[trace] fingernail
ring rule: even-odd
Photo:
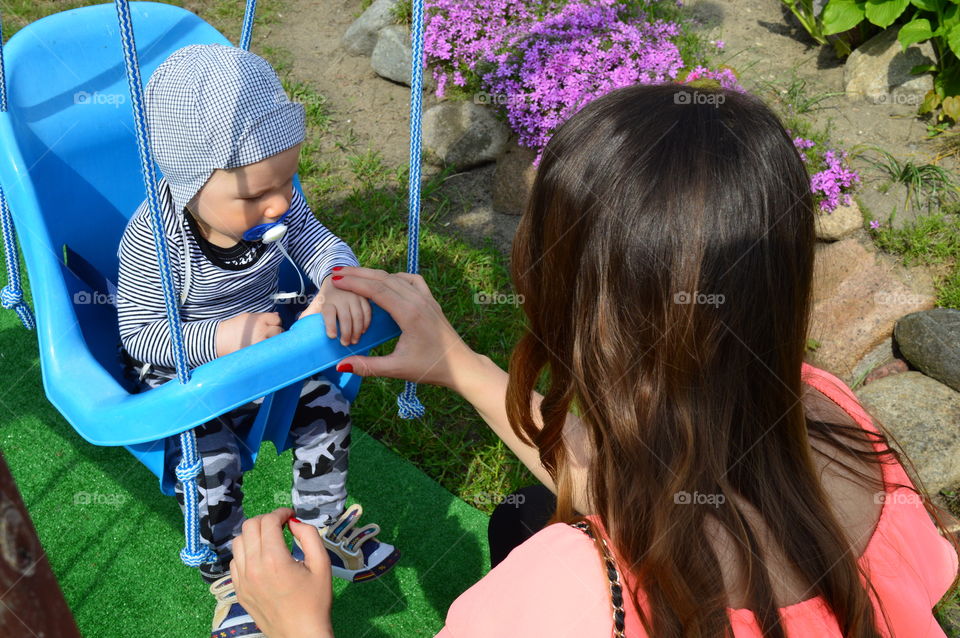
[[[291,516],[289,519],[289,520],[297,523],[301,523],[301,521],[297,518],[295,516]]]
[[[334,280],[339,280],[343,278],[344,277],[340,275],[336,275],[331,278]]]
[[[344,267],[340,266],[337,266],[332,268],[333,271],[338,271],[342,269]]]
[[[351,373],[353,372],[353,368],[352,364],[346,363],[342,363],[337,366],[336,370],[339,372],[344,372]]]

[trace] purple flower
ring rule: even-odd
[[[793,138],[793,145],[796,147],[803,162],[807,162],[808,158],[804,150],[811,148],[816,145],[814,141],[797,136]]]
[[[858,173],[848,167],[846,163],[847,153],[842,151],[838,153],[832,150],[827,150],[823,156],[823,162],[825,169],[815,173],[811,177],[811,190],[819,200],[819,206],[822,212],[831,213],[841,204],[849,204],[850,196],[847,192],[855,185],[860,183],[860,177]]]
[[[874,230],[875,230],[879,229],[881,223],[877,220],[871,220],[870,223],[870,228]]]
[[[723,50],[725,47],[725,42],[722,40],[716,40],[714,43],[715,47],[719,50]]]
[[[425,51],[437,85],[437,97],[444,97],[448,78],[456,85],[498,96],[498,103],[503,104],[508,121],[522,144],[541,152],[555,129],[588,102],[613,90],[638,83],[657,83],[674,79],[684,64],[674,39],[681,34],[678,23],[654,19],[615,0],[428,0],[425,28]],[[473,80],[464,73],[468,69],[473,72]]]

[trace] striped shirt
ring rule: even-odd
[[[356,266],[358,262],[352,250],[319,222],[299,191],[294,188],[285,236],[268,247],[256,260],[241,269],[227,269],[217,266],[205,255],[185,218],[186,213],[175,214],[166,179],[159,180],[164,227],[174,284],[179,298],[185,286],[185,254],[189,254],[190,270],[188,297],[179,307],[189,366],[196,367],[216,358],[216,328],[221,321],[246,312],[272,312],[277,302],[272,297],[278,290],[279,267],[285,259],[280,249],[280,243],[299,268],[318,286],[335,266]],[[118,250],[119,266],[116,304],[122,345],[131,356],[142,362],[171,368],[175,366],[148,206],[144,200],[128,222]]]

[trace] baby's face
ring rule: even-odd
[[[232,169],[216,169],[188,206],[198,219],[200,228],[206,239],[217,245],[229,247],[237,244],[245,231],[259,224],[274,222],[289,209],[293,191],[293,177],[297,171],[300,145],[295,146],[256,163]]]

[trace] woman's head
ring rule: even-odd
[[[613,382],[646,376],[675,386],[694,405],[704,383],[741,386],[742,376],[756,369],[798,380],[806,327],[814,241],[814,212],[807,173],[789,137],[769,108],[747,94],[674,85],[636,86],[615,91],[587,105],[557,131],[546,148],[534,188],[516,240],[512,266],[515,284],[524,296],[531,329],[555,355],[577,367],[604,363]],[[628,390],[660,394],[651,385]]]
[[[644,582],[657,635],[719,635],[726,626],[726,594],[716,557],[703,539],[705,518],[714,519],[742,543],[741,558],[755,576],[747,597],[767,630],[777,617],[769,580],[754,552],[757,543],[733,497],[754,505],[813,587],[810,594],[825,594],[848,635],[872,636],[872,611],[837,522],[827,509],[808,445],[808,425],[799,400],[814,254],[814,211],[807,173],[790,138],[769,108],[751,95],[716,89],[667,84],[626,87],[593,101],[562,125],[548,143],[515,241],[511,266],[516,290],[524,296],[529,328],[512,356],[508,409],[514,429],[539,447],[541,458],[560,486],[558,518],[571,515],[562,428],[568,409],[577,410],[595,450],[587,486],[595,513],[601,517],[619,551]],[[530,415],[530,390],[547,374],[542,413],[543,429],[536,429]],[[709,502],[686,504],[684,494],[713,495]]]

